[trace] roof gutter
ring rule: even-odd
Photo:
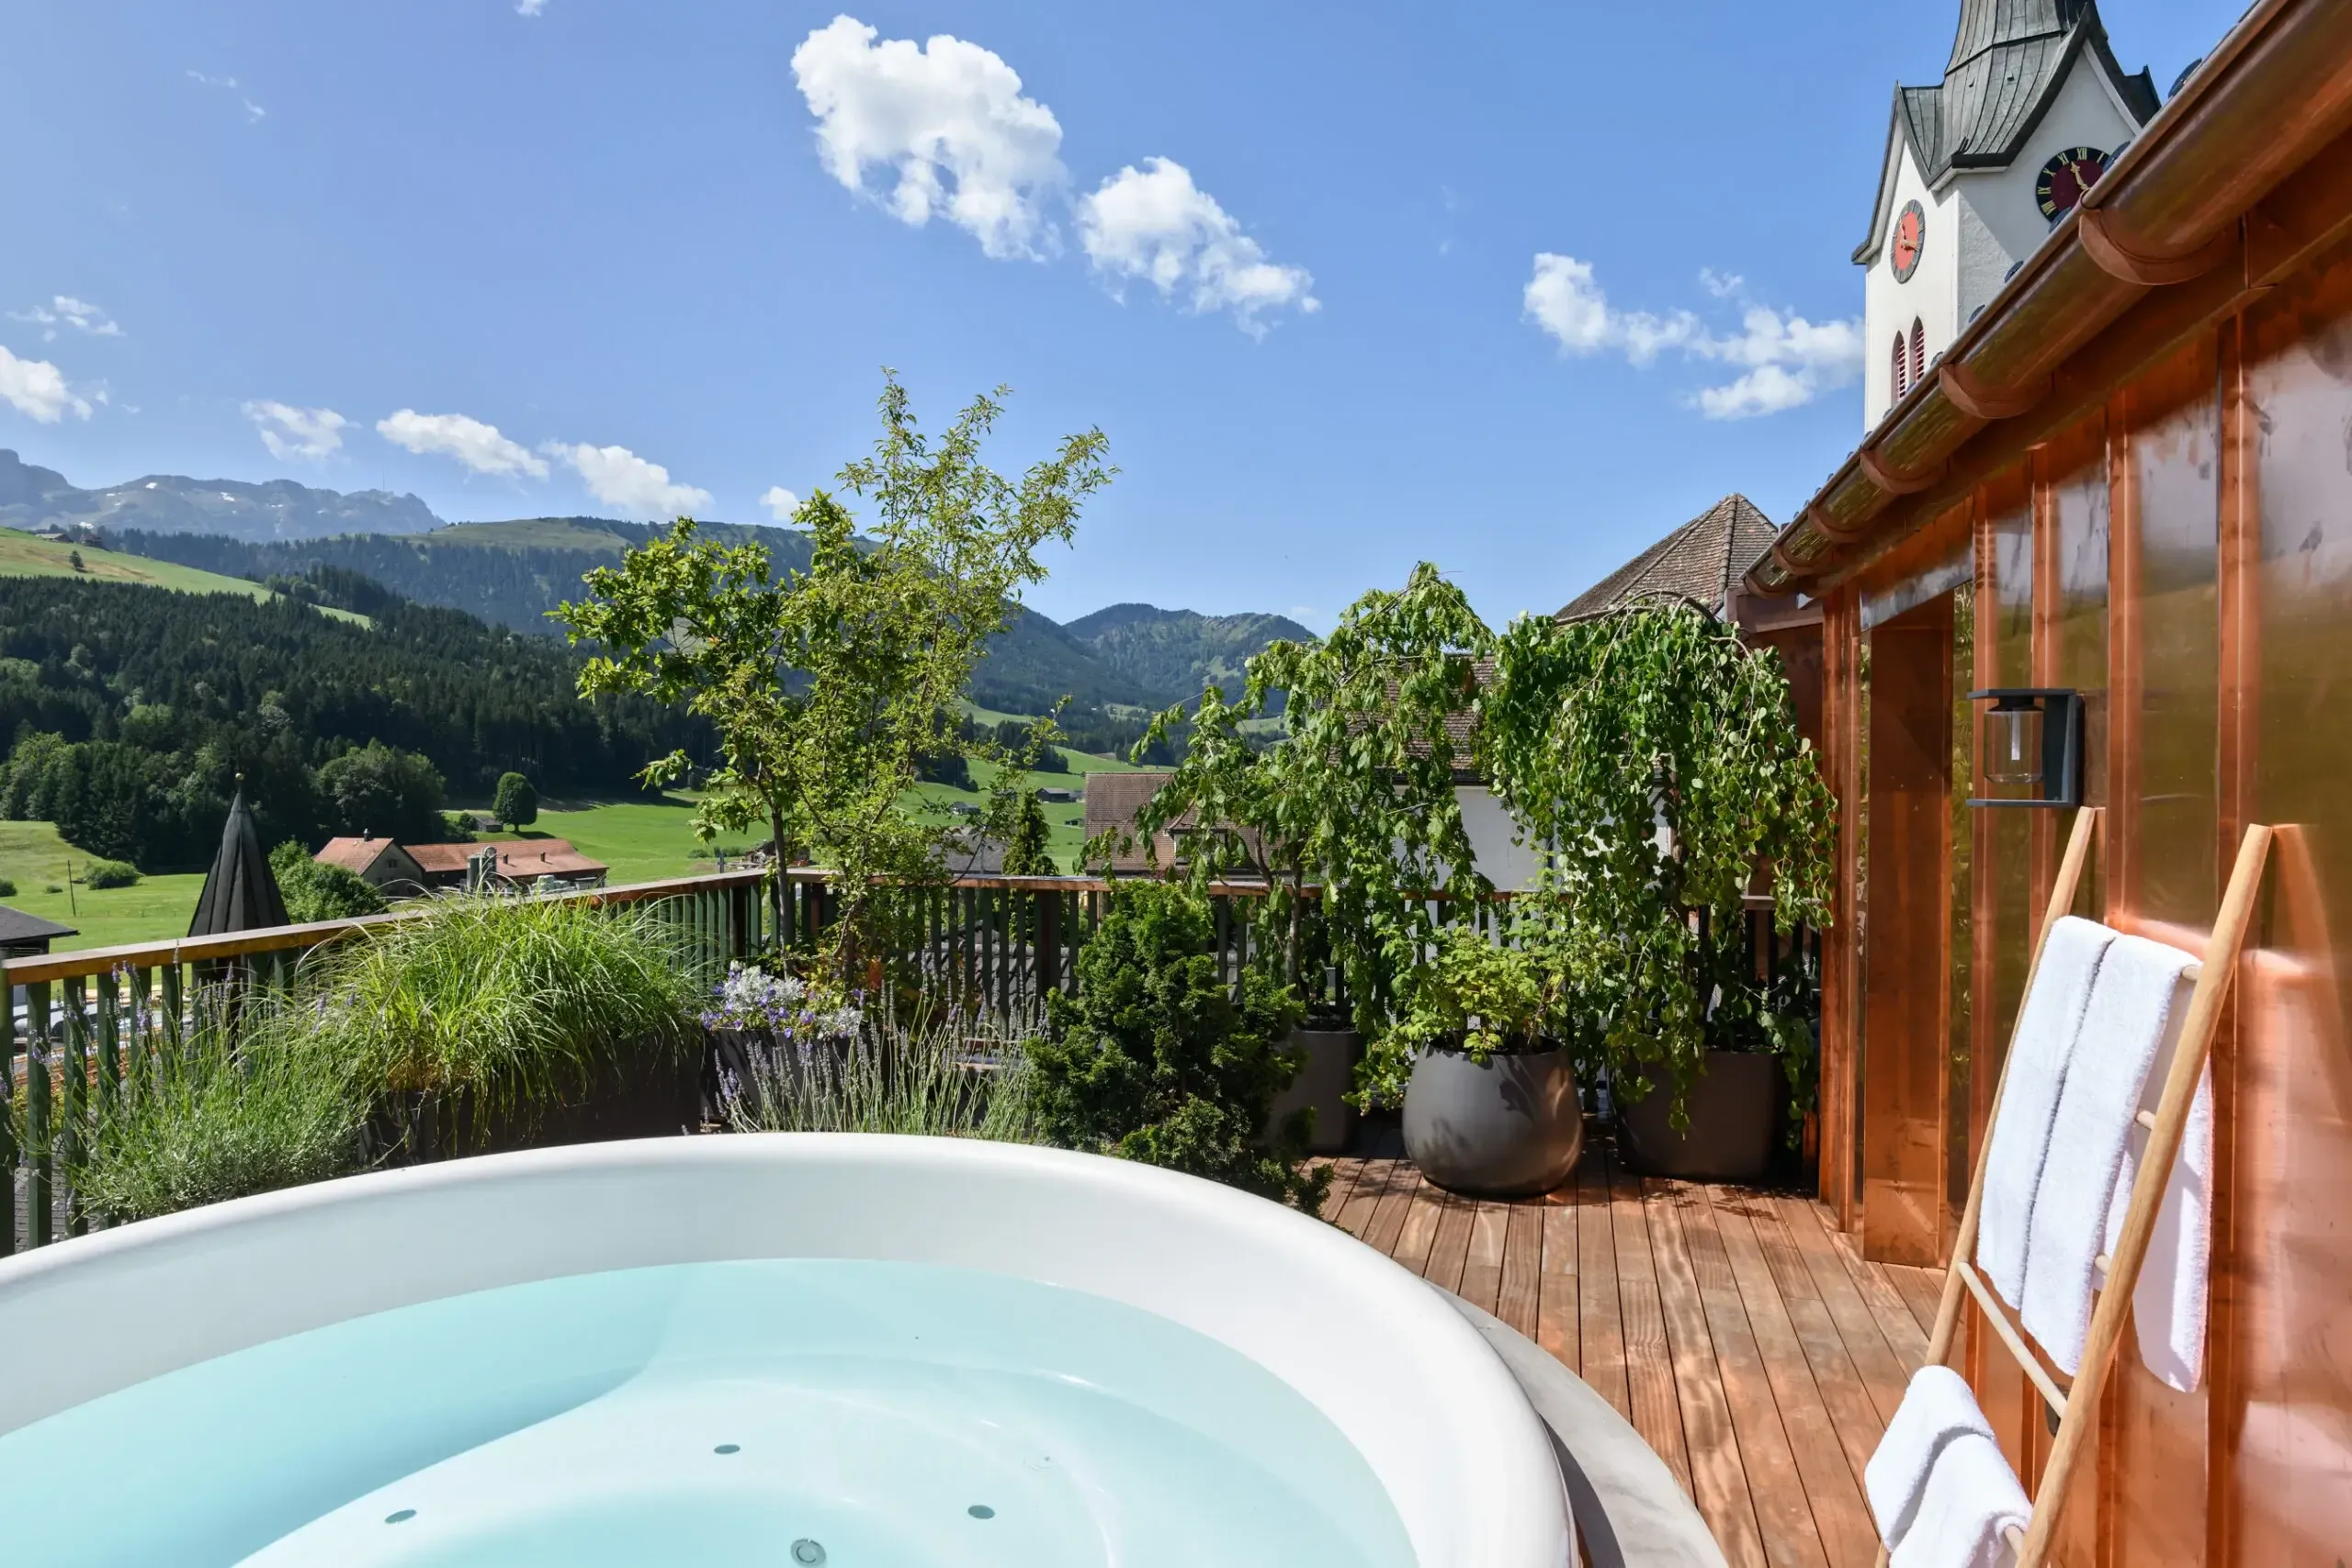
[[[1898,499],[1944,483],[1962,448],[1989,426],[2022,416],[2043,402],[2062,366],[2152,291],[2194,280],[2238,252],[2240,219],[2352,125],[2352,6],[2336,0],[2263,0],[2241,20],[2198,72],[1940,358],[1934,373],[1898,402],[1746,575],[1745,585],[1758,595],[1821,591],[1892,541],[1890,510]]]

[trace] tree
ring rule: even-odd
[[[1219,977],[1207,905],[1188,889],[1165,884],[1125,883],[1114,889],[1108,911],[1078,958],[1077,995],[1046,994],[1057,1037],[1032,1041],[1027,1049],[1037,1075],[1036,1104],[1046,1136],[1065,1146],[1110,1154],[1216,1179],[1315,1213],[1329,1187],[1329,1169],[1304,1172],[1307,1112],[1296,1112],[1269,1135],[1266,1126],[1272,1100],[1295,1076],[1297,1065],[1282,1047],[1297,1009],[1288,990],[1253,968],[1234,987]]]
[[[536,790],[527,777],[518,772],[507,772],[499,778],[493,797],[492,816],[499,822],[510,828],[526,827],[537,820],[538,804]]]
[[[1808,742],[1799,734],[1778,654],[1745,645],[1737,630],[1684,599],[1651,599],[1576,623],[1523,615],[1499,639],[1493,679],[1480,700],[1481,750],[1496,789],[1544,863],[1537,887],[1520,906],[1543,925],[1557,969],[1587,1021],[1572,1038],[1586,1068],[1605,1064],[1623,1100],[1663,1087],[1679,1105],[1709,1048],[1763,1049],[1780,1055],[1801,1104],[1810,1089],[1812,987],[1795,967],[1764,983],[1742,959],[1743,900],[1768,867],[1778,930],[1830,924],[1835,807]]]
[[[1001,868],[1005,875],[1052,875],[1059,872],[1049,849],[1050,828],[1031,782],[1031,769],[1039,756],[1049,751],[1057,732],[1054,716],[1046,716],[1023,728],[1012,720],[999,726],[991,748],[997,753],[998,770],[984,818],[984,832],[1003,847]]]
[[[87,569],[80,551],[76,548],[69,551],[69,562],[74,572],[80,573],[86,572]]]
[[[316,862],[299,840],[288,840],[272,850],[268,863],[292,920],[299,923],[349,918],[384,911],[388,904],[379,890],[345,867]]]
[[[1297,943],[1304,886],[1319,886],[1312,921],[1343,978],[1359,1030],[1375,1043],[1359,1072],[1359,1089],[1377,1101],[1401,1093],[1400,1052],[1379,1048],[1396,1016],[1426,984],[1443,928],[1472,919],[1490,886],[1476,871],[1453,782],[1456,768],[1471,761],[1464,729],[1477,705],[1476,666],[1494,640],[1462,592],[1424,561],[1400,592],[1373,591],[1351,605],[1329,637],[1312,645],[1278,640],[1250,660],[1244,695],[1229,704],[1217,685],[1206,686],[1194,713],[1179,705],[1159,715],[1136,750],[1136,761],[1187,716],[1193,728],[1177,770],[1137,815],[1135,835],[1146,843],[1189,811],[1195,825],[1185,836],[1189,873],[1197,887],[1235,868],[1249,868],[1271,884],[1264,918]],[[1289,739],[1261,751],[1240,726],[1280,710]]]
[[[580,674],[583,694],[640,694],[683,706],[718,729],[721,762],[707,774],[695,826],[702,838],[765,827],[781,856],[800,846],[833,867],[848,892],[847,918],[830,931],[838,956],[861,941],[876,879],[927,880],[937,875],[943,829],[920,823],[898,808],[922,760],[966,748],[959,729],[942,719],[956,709],[986,641],[1007,625],[1022,588],[1046,575],[1035,556],[1045,542],[1069,539],[1083,502],[1114,476],[1099,429],[1070,436],[1013,482],[983,464],[980,450],[1001,412],[1001,396],[977,398],[936,442],[922,434],[896,376],[887,374],[879,406],[883,429],[871,455],[844,466],[840,484],[869,507],[864,538],[843,502],[820,489],[795,513],[812,542],[808,568],[775,577],[765,547],[698,540],[693,521],[680,518],[670,535],[587,575],[588,599],[556,610],[573,641],[601,646]],[[690,762],[682,750],[650,762],[641,776],[654,785],[684,779]]]
[[[439,838],[444,785],[440,775],[424,758],[373,741],[330,761],[319,770],[319,784],[327,810],[339,832],[383,837],[407,842],[432,842]]]

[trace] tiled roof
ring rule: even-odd
[[[1963,0],[1954,44],[1941,84],[1895,88],[1894,112],[1931,186],[1954,169],[2003,167],[2013,162],[2024,141],[2042,118],[2076,53],[2086,53],[2139,123],[2144,124],[2161,107],[2149,72],[2126,75],[2111,51],[2095,0]],[[1873,259],[1883,213],[1876,213],[1871,235],[1854,254],[1858,264]]]
[[[339,837],[331,840],[312,857],[318,863],[335,865],[362,875],[388,851],[397,847],[389,840],[376,840],[372,838]]]
[[[469,859],[485,848],[496,851],[499,876],[515,880],[529,880],[542,875],[574,876],[605,873],[607,866],[578,852],[567,840],[549,838],[468,843],[401,846],[430,874],[462,874]]]
[[[1704,605],[1713,613],[1722,615],[1730,588],[1774,541],[1776,526],[1743,495],[1734,493],[1679,527],[1560,609],[1559,619],[1573,619],[1614,608],[1637,597],[1651,594],[1683,595]]]

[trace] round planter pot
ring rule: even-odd
[[[1786,1083],[1779,1058],[1770,1055],[1713,1051],[1706,1054],[1704,1072],[1693,1084],[1686,1100],[1689,1127],[1679,1133],[1669,1123],[1669,1095],[1659,1089],[1639,1102],[1617,1106],[1622,1152],[1634,1168],[1647,1174],[1709,1180],[1754,1181],[1762,1179],[1770,1162],[1773,1132]]]
[[[1447,1190],[1486,1198],[1526,1196],[1550,1191],[1568,1178],[1580,1155],[1583,1134],[1581,1109],[1568,1055],[1559,1048],[1524,1055],[1497,1055],[1479,1064],[1457,1049],[1437,1048],[1425,1052],[1416,1064],[1404,1100],[1401,1127],[1408,1153],[1428,1179]]]
[[[1351,1030],[1317,1030],[1302,1028],[1292,1031],[1284,1045],[1303,1057],[1299,1071],[1290,1087],[1275,1098],[1270,1108],[1266,1127],[1271,1134],[1291,1112],[1303,1108],[1313,1110],[1314,1119],[1308,1146],[1311,1153],[1332,1154],[1345,1149],[1353,1134],[1360,1116],[1343,1099],[1351,1086],[1355,1066],[1363,1055],[1363,1036]]]

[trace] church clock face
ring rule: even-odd
[[[2060,151],[2046,162],[2040,172],[2036,186],[2036,195],[2041,212],[2053,225],[2077,204],[2086,191],[2106,172],[2110,156],[2103,151],[2086,146],[2075,146]]]
[[[1906,282],[1917,269],[1924,247],[1925,232],[1925,215],[1920,203],[1915,199],[1906,203],[1896,219],[1892,233],[1891,247],[1891,265],[1896,282]]]

